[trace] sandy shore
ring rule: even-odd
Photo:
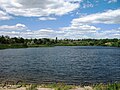
[[[92,87],[88,86],[84,86],[86,87],[77,87],[74,89],[69,89],[72,90],[93,90]],[[22,87],[14,89],[6,88],[4,88],[0,87],[0,90],[26,90],[26,87]],[[37,90],[56,90],[52,88],[44,88],[38,87]]]

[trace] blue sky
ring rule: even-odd
[[[0,0],[0,35],[7,35],[13,37],[35,38],[53,38],[57,37],[61,39],[62,38],[70,38],[74,39],[83,38],[120,38],[120,0],[30,0]]]

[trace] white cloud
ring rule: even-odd
[[[12,18],[11,16],[10,16],[6,13],[0,10],[0,20],[8,20]]]
[[[56,20],[56,18],[48,17],[41,17],[38,19],[42,21],[51,20]]]
[[[117,2],[117,0],[108,0],[108,3],[113,3]]]
[[[120,29],[119,28],[117,29],[107,30],[103,30],[91,31],[93,32],[89,31],[82,31],[84,32],[77,30],[64,31],[64,34],[58,37],[63,38],[68,38],[75,39],[88,38],[100,39],[109,38],[119,38],[120,40]]]
[[[87,3],[89,4],[83,4],[83,8],[86,8],[93,7],[95,6],[91,3]]]
[[[75,2],[82,2],[84,0],[66,0],[64,1]]]
[[[4,25],[0,26],[0,31],[2,31],[7,30],[5,31],[12,30],[10,31],[15,30],[24,30],[28,28],[23,24],[17,24],[12,26],[6,25]]]
[[[57,34],[57,32],[51,29],[47,29],[33,30],[29,30],[29,29],[26,25],[22,24],[18,24],[14,25],[10,25],[12,26],[4,25],[0,26],[0,35],[7,35],[13,37],[17,37],[32,38],[54,38]]]
[[[56,34],[54,30],[50,29],[39,29],[41,30],[29,31],[22,32],[19,34],[23,37],[28,38],[54,38]]]
[[[64,0],[69,2],[72,3],[79,3],[84,1],[82,0]]]
[[[78,6],[81,4],[77,3],[71,3],[70,1],[62,0],[0,0],[0,5],[1,3],[0,7],[4,9],[5,10],[7,11],[5,12],[18,16],[24,16],[28,17],[35,16],[45,16],[54,15],[52,14],[57,15],[63,15],[68,13],[80,7]]]
[[[69,38],[73,39],[80,38],[90,38],[89,35],[90,34],[91,34],[95,33],[99,30],[101,29],[94,26],[91,26],[86,24],[86,25],[81,24],[77,25],[72,24],[72,25],[68,27],[64,27],[59,30],[64,31],[64,35],[61,37],[65,38]]]
[[[92,24],[97,23],[111,24],[115,24],[120,23],[120,12],[119,14],[120,9],[116,9],[118,10],[111,10],[101,13],[94,14],[90,15],[84,16],[80,18],[73,19],[71,22],[71,25],[67,27],[60,28],[60,30],[64,31],[64,35],[61,37],[70,38],[120,38],[120,29],[112,30],[102,30],[101,28],[93,26]]]
[[[80,24],[78,25],[72,25],[69,27],[65,27],[61,28],[58,30],[48,29],[50,28],[46,29],[34,30],[29,30],[29,28],[23,24],[17,24],[12,26],[4,25],[0,26],[0,35],[7,35],[12,37],[16,37],[31,38],[53,38],[58,37],[60,39],[69,38],[73,39],[88,38],[120,38],[120,28],[116,29],[108,30],[101,30],[101,29],[94,26]]]
[[[70,27],[65,27],[61,28],[61,30],[70,31],[78,31],[85,32],[83,31],[87,32],[86,31],[90,32],[91,31],[92,32],[93,30],[93,32],[97,30],[100,30],[100,28],[96,28],[95,26],[91,26],[86,24],[86,25],[81,24],[77,25],[72,24]]]
[[[84,5],[81,7],[86,8],[94,7],[94,6],[90,1],[86,1],[87,2],[82,4]]]
[[[104,38],[120,38],[120,31],[119,29],[109,30],[105,30],[101,31],[99,30],[95,32],[88,32],[74,31],[57,31],[50,29],[40,29],[42,30],[28,31],[20,31],[22,32],[18,31],[0,31],[0,35],[7,35],[12,37],[16,37],[31,38],[53,38],[58,37],[59,39],[63,38],[62,39],[66,38],[70,39],[68,38],[74,39],[89,38],[99,38],[97,39]]]
[[[107,30],[103,30],[95,33],[93,34],[92,35],[93,38],[100,38],[98,39],[103,38],[119,38],[120,40],[120,29],[119,28],[117,29]]]
[[[105,12],[93,14],[85,16],[79,18],[73,19],[72,23],[75,24],[82,23],[86,24],[87,23],[98,23],[111,24],[120,24],[120,9],[116,9],[118,10],[109,10]]]
[[[80,22],[75,22],[75,24],[72,20],[71,22],[71,25],[67,27],[63,27],[59,29],[62,31],[64,31],[64,35],[61,37],[68,38],[74,38],[72,39],[79,38],[90,38],[88,37],[90,33],[91,34],[95,33],[99,30],[102,29],[91,25],[79,23]],[[74,20],[74,19],[73,18],[73,20]]]

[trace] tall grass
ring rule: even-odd
[[[120,83],[114,83],[112,84],[106,84],[108,85],[102,84],[96,85],[94,86],[94,90],[120,90]]]

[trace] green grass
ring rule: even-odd
[[[19,44],[0,44],[0,49],[4,49],[13,48],[27,48],[30,47],[28,48],[33,47],[55,47],[52,45],[31,45]]]
[[[29,47],[23,44],[0,44],[0,49],[4,49],[11,48],[26,48]]]
[[[106,84],[108,85],[102,84],[96,85],[94,86],[94,90],[120,90],[120,83],[114,83],[112,84]]]
[[[51,88],[55,90],[67,90],[74,89],[81,86],[69,85],[62,83],[53,83],[51,84],[39,84],[41,85],[37,84],[28,84],[30,85],[27,84],[21,84],[17,86],[16,87],[16,88],[20,88],[21,86],[22,85],[22,87],[26,87],[26,90],[37,90],[37,87],[46,88]],[[115,83],[111,84],[98,84],[90,86],[91,88],[92,86],[93,90],[120,90],[120,83]],[[0,87],[2,87],[2,83],[1,86]],[[87,90],[86,88],[85,90]],[[83,87],[84,89],[84,86]]]

